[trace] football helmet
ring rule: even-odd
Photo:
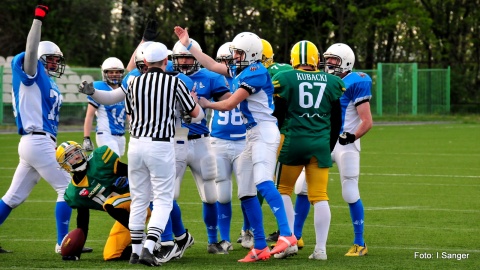
[[[146,65],[145,66],[144,59],[144,53],[146,49],[149,45],[153,43],[153,41],[147,41],[142,43],[137,47],[134,58],[137,69],[142,73],[144,73]]]
[[[84,171],[87,166],[87,157],[86,153],[80,144],[74,141],[65,141],[58,146],[56,152],[56,159],[61,168],[62,168],[68,172]]]
[[[341,74],[352,70],[354,65],[355,60],[355,56],[353,51],[348,45],[341,43],[337,43],[330,46],[323,55],[325,63],[325,72],[339,76]],[[336,59],[336,64],[328,63],[327,62],[330,57]]]
[[[220,46],[217,52],[216,59],[216,61],[220,63],[224,60],[227,64],[228,65],[230,64],[233,58],[233,57],[230,50],[231,42],[227,42]]]
[[[319,53],[317,48],[314,43],[306,40],[297,42],[292,48],[291,51],[291,58],[290,62],[293,67],[296,68],[300,65],[307,65],[312,67],[317,70],[319,62]]]
[[[61,77],[65,70],[65,60],[63,54],[58,46],[54,43],[50,41],[40,41],[37,53],[39,59],[47,71],[47,73],[51,76],[59,78]],[[59,58],[56,61],[51,58],[55,57]],[[47,65],[50,64],[50,67]]]
[[[273,56],[274,56],[273,49],[270,43],[264,39],[261,39],[263,47],[262,60],[262,64],[267,68],[273,64],[274,63]]]
[[[173,67],[175,71],[181,72],[187,75],[190,75],[197,71],[201,68],[200,64],[185,46],[179,41],[174,45],[172,52],[172,57]],[[177,58],[193,58],[193,64],[191,64],[179,63],[179,59]],[[191,38],[190,39],[191,43],[192,41],[192,46],[197,48],[198,50],[202,51],[202,50],[200,46],[196,41]]]
[[[244,68],[251,64],[262,60],[263,47],[261,39],[255,34],[250,32],[242,32],[235,37],[232,41],[231,47],[230,47],[232,55],[235,56],[235,53],[241,55],[240,59],[235,60],[236,70],[237,72],[241,72]]]
[[[114,57],[110,57],[105,60],[104,61],[101,67],[103,81],[107,82],[109,84],[121,84],[121,80],[123,76],[124,72],[124,66],[122,62],[118,58]],[[114,74],[108,75],[107,72],[111,70],[116,70],[120,71],[120,74]]]

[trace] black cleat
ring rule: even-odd
[[[279,235],[279,231],[278,230],[274,232],[269,235],[266,239],[266,241],[271,242],[277,242],[278,240]]]
[[[140,263],[149,266],[161,266],[161,264],[153,254],[148,250],[149,249],[144,247],[138,261]]]
[[[139,260],[139,257],[136,253],[132,253],[130,257],[129,263],[132,264],[138,264]]]

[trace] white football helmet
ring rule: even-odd
[[[236,61],[237,72],[239,72],[249,65],[262,60],[263,46],[261,39],[255,34],[250,32],[242,32],[235,37],[232,41],[231,47],[230,47],[232,55],[236,53],[242,55],[241,59]]]
[[[225,61],[228,63],[226,64],[230,63],[233,58],[233,55],[231,54],[230,47],[232,43],[233,42],[227,42],[220,46],[217,52],[216,59],[216,61],[220,63],[220,62]]]
[[[134,58],[137,69],[142,73],[144,73],[144,69],[146,65],[145,66],[144,59],[144,53],[146,49],[149,45],[153,43],[153,41],[147,41],[142,43],[137,47]]]
[[[110,84],[120,84],[124,73],[124,66],[122,62],[118,58],[114,57],[110,57],[105,60],[104,61],[101,67],[103,81],[104,81]],[[110,70],[116,70],[120,71],[120,74],[107,75],[107,71],[109,71]]]
[[[176,71],[181,72],[187,75],[193,74],[193,73],[197,71],[201,68],[200,64],[185,46],[179,41],[177,41],[173,48],[172,52],[172,56],[173,68]],[[193,64],[180,64],[178,60],[181,57],[189,57],[194,59]],[[191,43],[192,41],[192,46],[197,48],[198,50],[202,51],[201,47],[200,46],[196,41],[191,38],[190,39]]]
[[[64,72],[65,68],[65,60],[63,54],[58,46],[54,43],[50,41],[40,41],[39,45],[37,53],[38,53],[38,58],[44,66],[50,76],[60,78]],[[56,61],[52,61],[50,57],[56,57],[59,59]],[[48,64],[50,64],[51,68],[48,68]]]
[[[324,68],[325,72],[339,76],[341,74],[352,70],[354,65],[355,60],[355,56],[353,51],[348,45],[341,43],[337,43],[330,46],[323,55],[325,63],[324,61],[325,66]],[[337,60],[337,64],[332,65],[327,63],[328,58],[334,58]]]

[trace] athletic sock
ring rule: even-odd
[[[269,205],[276,219],[281,236],[288,236],[292,235],[288,222],[283,201],[281,195],[275,187],[273,181],[266,181],[257,185],[257,188]],[[253,223],[252,221],[249,222]]]
[[[217,202],[216,205],[217,205],[218,219],[218,226],[220,234],[221,239],[226,241],[231,242],[230,235],[230,230],[232,214],[232,206],[231,202],[226,203],[224,204]]]
[[[326,250],[326,244],[330,225],[331,219],[331,214],[329,205],[328,201],[321,201],[314,204],[314,224],[316,237],[316,241],[315,250]]]
[[[5,221],[11,212],[12,210],[12,208],[7,205],[2,201],[4,200],[0,200],[0,226]]]
[[[183,235],[186,231],[186,230],[183,223],[182,217],[181,210],[176,200],[174,200],[172,210],[170,215],[172,224],[172,230],[174,235],[177,236]]]
[[[257,197],[251,197],[244,200],[241,200],[241,204],[244,209],[250,223],[254,236],[254,248],[262,250],[267,246],[263,224],[263,216],[260,204]]]
[[[354,234],[354,244],[361,245],[359,246],[363,246],[365,245],[363,236],[364,230],[364,210],[362,202],[360,198],[358,201],[352,204],[349,204],[350,214],[353,226]]]
[[[217,229],[217,211],[216,204],[213,204],[203,203],[203,216],[204,222],[206,225],[207,230],[208,242],[209,244],[216,243],[218,242]]]
[[[60,202],[56,202],[55,215],[56,219],[57,235],[57,243],[60,245],[64,237],[68,234],[70,218],[71,218],[72,208],[64,201]]]
[[[164,231],[161,235],[161,242],[173,241],[172,224],[172,219],[171,214],[170,216],[165,227]]]
[[[311,204],[310,203],[307,195],[303,195],[299,194],[296,199],[295,206],[294,230],[294,233],[298,240],[302,237],[304,224],[309,213]]]

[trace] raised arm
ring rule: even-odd
[[[228,68],[225,64],[218,63],[212,58],[208,55],[199,50],[195,46],[191,46],[190,40],[187,29],[183,29],[183,28],[179,26],[175,26],[174,31],[180,41],[190,52],[202,66],[212,71],[226,76],[230,76]]]
[[[36,72],[38,63],[38,49],[41,37],[41,28],[43,19],[45,18],[48,12],[48,7],[43,5],[37,5],[35,12],[35,17],[33,21],[32,25],[27,37],[25,57],[23,68],[26,74],[31,75],[29,76],[34,76]]]

